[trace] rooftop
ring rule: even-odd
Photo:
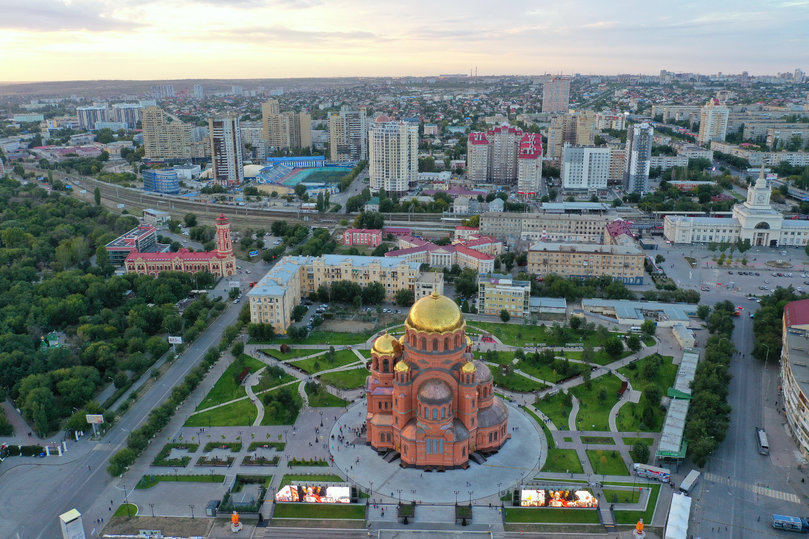
[[[794,301],[787,304],[784,309],[784,316],[785,324],[788,328],[793,326],[809,324],[809,299]]]
[[[674,389],[685,394],[691,394],[690,384],[693,380],[699,359],[699,355],[697,351],[692,349],[687,349],[684,353],[680,363],[674,385]]]
[[[788,356],[790,367],[796,382],[804,395],[809,395],[809,338],[801,332],[789,331],[787,333]]]
[[[672,399],[665,419],[661,436],[657,451],[657,455],[665,454],[670,455],[684,456],[685,450],[683,436],[688,409],[690,401],[683,399]]]
[[[115,249],[130,248],[134,248],[136,242],[148,236],[148,235],[156,233],[156,228],[150,225],[140,225],[135,228],[125,233],[107,244],[105,247]]]
[[[669,303],[623,300],[591,299],[582,299],[582,306],[584,310],[595,308],[613,308],[617,318],[635,320],[650,319],[653,312],[657,317],[677,321],[689,322],[689,316],[696,316],[696,305],[683,303],[673,304]]]
[[[540,242],[530,246],[530,251],[551,252],[562,252],[579,253],[602,254],[629,255],[642,254],[643,251],[638,247],[631,245],[610,245],[600,244],[568,243]]]

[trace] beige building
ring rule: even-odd
[[[572,243],[539,242],[529,248],[527,272],[539,275],[556,274],[565,277],[587,278],[592,277],[609,276],[626,284],[635,285],[643,284],[644,274],[644,255],[642,250],[636,246]]]
[[[383,121],[373,123],[369,131],[369,185],[372,192],[383,190],[387,193],[405,193],[408,189],[410,183],[415,183],[418,178],[418,125],[414,123],[404,122]]]
[[[553,77],[544,81],[543,90],[542,112],[567,112],[569,104],[569,96],[571,80],[565,77]]]
[[[386,290],[386,298],[391,301],[400,289],[412,289],[417,299],[435,291],[443,295],[443,273],[422,274],[418,263],[407,261],[401,258],[333,255],[319,257],[292,256],[284,258],[253,287],[248,294],[252,322],[272,324],[277,333],[285,334],[292,320],[292,311],[304,296],[316,291],[321,286],[327,286],[336,281],[347,280],[364,287],[374,282],[382,283]]]
[[[345,161],[356,162],[368,159],[368,128],[366,110],[363,106],[357,110],[343,105],[339,114],[334,114],[329,117],[330,160],[335,161]]]
[[[603,241],[606,224],[613,219],[606,215],[596,214],[517,213],[501,212],[488,212],[481,215],[480,220],[480,233],[500,239],[525,239],[531,241],[552,241],[598,243]]]
[[[510,276],[498,274],[480,274],[478,278],[478,302],[477,306],[479,314],[500,315],[501,311],[505,310],[513,317],[521,318],[530,315],[530,300],[531,282],[525,281],[511,280]]]
[[[548,150],[547,155],[554,160],[558,160],[562,158],[564,144],[577,145],[593,145],[595,139],[597,119],[595,113],[591,111],[584,112],[558,115],[552,118],[548,131]]]
[[[203,157],[206,153],[202,147],[207,143],[199,144],[195,143],[193,137],[193,126],[177,120],[173,121],[163,110],[157,107],[147,107],[143,110],[141,118],[144,141],[145,158],[154,159],[186,159],[194,157]]]
[[[611,144],[608,147],[610,151],[610,165],[608,181],[609,185],[622,184],[625,167],[626,148],[624,144],[620,143]]]
[[[700,117],[700,127],[697,141],[702,144],[707,144],[714,140],[721,141],[725,140],[728,125],[729,109],[720,103],[718,99],[711,98],[708,102],[701,110]]]
[[[262,104],[262,113],[264,137],[270,147],[276,149],[311,148],[312,144],[311,133],[311,116],[305,112],[280,112],[277,100],[272,99]]]
[[[809,300],[799,300],[787,304],[784,309],[782,334],[783,338],[780,366],[780,383],[783,389],[783,400],[788,427],[791,434],[804,458],[809,458],[809,366],[809,352],[807,352],[807,343],[809,339]]]

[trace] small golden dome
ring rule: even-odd
[[[436,333],[442,333],[456,330],[464,326],[465,322],[459,308],[456,303],[447,297],[434,293],[419,299],[410,310],[406,323],[410,327],[415,330]]]
[[[467,335],[466,337],[466,341],[467,347],[469,347],[473,345],[473,342],[471,338]]]
[[[476,371],[476,367],[472,361],[467,361],[462,367],[462,372],[467,373],[473,373]]]
[[[395,337],[386,332],[376,339],[371,350],[378,354],[383,355],[394,355],[398,350],[399,343]]]
[[[409,365],[405,362],[405,361],[401,360],[396,363],[394,370],[397,372],[408,372],[410,369]]]

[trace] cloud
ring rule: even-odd
[[[124,30],[142,26],[139,22],[115,18],[104,2],[91,1],[87,2],[53,2],[38,0],[0,0],[0,13],[4,14],[0,19],[0,28],[36,31],[40,32],[70,30],[76,31],[81,30],[93,32],[103,32]]]
[[[307,9],[318,6],[322,4],[322,0],[197,0],[197,3],[221,7],[242,8],[258,8],[262,7],[288,9],[290,10],[303,9]]]
[[[271,27],[263,27],[255,26],[249,27],[235,28],[214,32],[212,36],[231,41],[255,41],[259,40],[276,41],[286,44],[316,44],[344,42],[371,41],[377,42],[381,39],[375,33],[364,31],[332,31],[300,30],[277,26]]]

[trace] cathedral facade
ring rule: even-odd
[[[401,466],[433,469],[466,468],[471,452],[489,453],[497,451],[507,439],[508,410],[502,400],[494,395],[492,373],[484,363],[473,359],[470,340],[465,333],[465,321],[456,303],[447,297],[434,293],[419,300],[413,305],[405,322],[405,333],[399,340],[386,333],[377,338],[373,345],[369,376],[366,382],[367,404],[367,442],[379,452],[393,450],[401,453]]]

